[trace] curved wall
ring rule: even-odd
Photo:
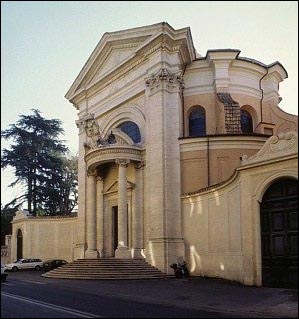
[[[195,138],[186,138],[180,140],[181,170],[181,178],[182,184],[181,188],[182,194],[193,192],[209,186],[217,184],[228,179],[240,165],[242,156],[244,155],[251,156],[258,152],[265,142],[267,138],[266,136],[250,135],[222,135],[220,136],[215,136]]]

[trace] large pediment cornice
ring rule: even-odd
[[[164,48],[170,52],[177,51],[180,53],[181,60],[183,64],[187,64],[195,59],[195,55],[190,28],[186,28],[175,30],[165,22],[154,25],[109,33],[105,33],[94,50],[65,96],[71,102],[75,104],[89,91],[100,88],[107,85],[133,68],[146,60],[148,56],[160,48]]]

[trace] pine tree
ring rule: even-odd
[[[48,211],[51,201],[55,203],[55,199],[48,194],[54,190],[58,180],[61,182],[63,167],[63,156],[67,153],[68,149],[58,137],[64,132],[59,119],[53,119],[49,120],[42,117],[39,110],[32,109],[33,115],[21,115],[16,124],[11,124],[7,130],[1,131],[1,137],[7,140],[12,140],[13,142],[10,149],[6,149],[2,150],[1,169],[10,166],[15,169],[15,175],[16,179],[9,185],[11,187],[17,184],[26,185],[26,190],[19,198],[14,200],[16,205],[27,201],[28,211],[36,217],[38,210],[46,208]],[[51,209],[49,213],[55,213],[57,209]],[[54,195],[59,197],[59,194]]]

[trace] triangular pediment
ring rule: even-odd
[[[106,59],[103,59],[97,69],[95,73],[89,80],[87,84],[89,85],[90,84],[97,81],[98,80],[110,71],[116,68],[129,58],[130,56],[134,57],[134,48],[122,48],[124,49],[113,48],[109,53]]]
[[[152,36],[151,34],[143,36],[139,34],[135,36],[131,34],[132,37],[124,34],[123,36],[117,34],[117,31],[116,34],[112,34],[106,33],[102,38],[77,77],[65,97],[70,100],[71,100],[73,96],[78,94],[94,84],[100,79],[107,75],[135,56],[138,49],[146,40]]]
[[[184,42],[188,52],[188,56],[190,61],[195,58],[195,53],[189,28],[174,30],[171,26],[166,23],[158,23],[158,24],[109,33],[105,33],[87,61],[69,90],[65,96],[70,102],[74,103],[75,96],[82,96],[83,92],[87,90],[100,81],[108,76],[116,73],[120,67],[132,60],[139,57],[138,52],[142,57],[145,48],[151,48],[147,46],[154,43],[160,36],[161,40],[166,35],[174,41],[178,41],[180,45]]]
[[[135,56],[136,50],[138,50],[138,47],[141,46],[145,39],[144,37],[139,37],[141,38],[130,39],[119,41],[108,41],[91,68],[83,80],[80,84],[77,89],[79,91],[84,88],[89,87],[98,82],[102,78],[110,73]]]
[[[114,180],[116,181],[112,181],[114,182],[110,184],[104,192],[105,193],[111,193],[118,192],[118,180]],[[135,184],[129,181],[127,181],[127,190],[130,189],[134,188]]]

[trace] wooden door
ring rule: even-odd
[[[273,287],[298,288],[298,182],[292,179],[285,178],[277,181],[270,186],[264,195],[261,205],[261,236],[262,258],[262,278],[263,286]]]
[[[19,259],[23,258],[23,240],[22,231],[19,229],[17,233],[17,259]]]

